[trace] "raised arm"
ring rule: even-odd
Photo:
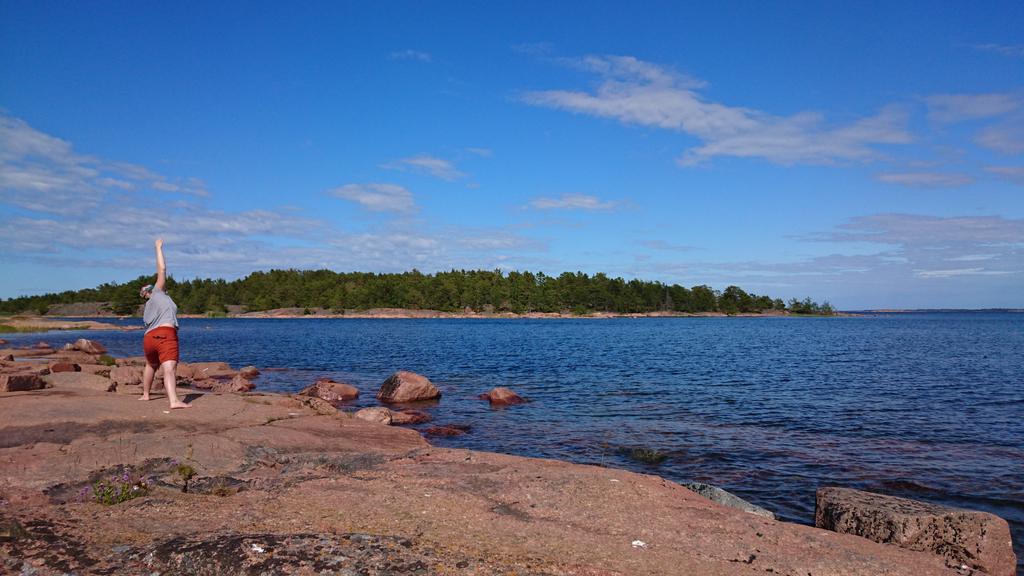
[[[166,265],[162,249],[163,243],[163,239],[157,239],[155,243],[157,270],[157,278],[154,287],[157,290],[164,291],[166,280]]]

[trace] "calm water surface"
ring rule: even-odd
[[[356,406],[373,405],[378,385],[396,369],[414,370],[431,378],[445,393],[441,403],[428,408],[437,423],[471,424],[472,432],[464,437],[432,439],[435,444],[620,467],[683,481],[695,480],[717,484],[792,521],[812,523],[816,488],[832,484],[994,512],[1011,522],[1019,559],[1024,553],[1024,313],[936,313],[844,318],[706,318],[570,320],[183,319],[181,329],[183,361],[225,360],[233,365],[288,368],[264,373],[257,382],[263,391],[296,391],[323,375],[357,385],[364,394]],[[105,344],[115,356],[141,354],[141,333],[93,332],[91,337]],[[509,386],[534,402],[497,411],[474,397],[495,386]],[[670,456],[659,466],[643,465],[622,456],[624,447],[655,447]],[[8,336],[13,342],[47,340],[55,346],[82,336],[82,332]]]

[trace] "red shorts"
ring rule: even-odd
[[[164,362],[172,360],[179,361],[179,346],[177,332],[177,328],[166,326],[153,329],[144,335],[144,352],[147,363],[151,366],[158,367]]]

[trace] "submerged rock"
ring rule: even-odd
[[[722,505],[774,520],[776,517],[774,513],[764,508],[751,503],[719,487],[703,483],[695,482],[691,482],[683,485],[688,489],[710,500]]]
[[[468,433],[472,428],[468,425],[451,424],[447,425],[444,425],[432,427],[423,432],[425,434],[431,436],[459,436]]]
[[[488,400],[492,406],[501,406],[521,404],[527,401],[511,389],[504,387],[495,387],[490,391],[479,396],[479,399]]]
[[[1010,531],[1006,521],[990,513],[955,508],[847,488],[825,487],[817,491],[815,521],[817,527],[843,533],[856,535],[881,543],[894,545],[912,550],[932,552],[945,558],[948,564],[954,567],[964,566],[990,574],[1002,576],[1012,576],[1016,570],[1016,558],[1012,548]]]
[[[377,395],[379,401],[387,403],[400,403],[413,402],[437,399],[441,397],[441,391],[435,387],[427,377],[408,371],[398,371],[386,380],[382,385]]]
[[[392,424],[397,425],[405,425],[423,423],[432,420],[431,416],[425,412],[417,410],[413,410],[409,409],[396,412],[392,412]]]

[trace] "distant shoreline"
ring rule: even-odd
[[[762,313],[744,313],[728,314],[720,312],[702,312],[698,313],[668,312],[629,313],[599,312],[580,315],[569,312],[532,312],[519,314],[510,312],[450,312],[435,310],[388,308],[378,308],[363,310],[348,310],[343,313],[337,313],[321,309],[310,309],[308,314],[304,308],[283,308],[256,312],[234,312],[220,315],[202,314],[178,314],[179,318],[202,318],[309,319],[603,319],[626,318],[694,318],[708,317],[793,318],[826,317],[846,317],[860,315],[842,312],[831,315],[795,314],[783,311],[766,311]],[[56,310],[57,314],[48,314],[45,318],[84,318],[111,319],[140,318],[136,315],[122,316],[98,313],[75,313],[71,311]]]

